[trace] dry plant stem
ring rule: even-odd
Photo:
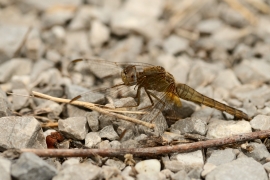
[[[34,96],[35,97],[50,100],[56,102],[70,104],[79,106],[87,108],[101,113],[104,114],[125,120],[133,123],[145,126],[152,129],[156,126],[155,125],[150,123],[133,118],[129,117],[119,114],[109,111],[106,110],[98,107],[91,103],[79,101],[75,101],[69,102],[72,101],[68,99],[58,98],[40,93],[38,92],[32,91],[32,93]]]
[[[205,148],[215,147],[227,145],[241,142],[250,141],[256,139],[261,139],[270,137],[270,129],[265,131],[260,131],[231,136],[231,137],[215,139],[210,140],[191,143],[171,146],[166,146],[146,148],[141,148],[119,149],[21,149],[22,152],[31,152],[43,157],[88,157],[93,155],[108,156],[123,156],[126,154],[132,154],[135,156],[154,156],[167,154],[176,152],[181,153],[193,151]]]
[[[270,14],[270,8],[264,1],[260,0],[246,0],[248,3],[262,12],[268,14]]]

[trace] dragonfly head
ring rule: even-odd
[[[125,67],[121,73],[121,77],[123,82],[124,82],[125,85],[132,86],[137,84],[137,76],[136,67],[134,66],[129,66]]]

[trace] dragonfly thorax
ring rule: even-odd
[[[134,66],[129,66],[125,67],[121,73],[121,77],[123,82],[124,82],[125,85],[132,86],[137,84],[137,74],[136,67]]]

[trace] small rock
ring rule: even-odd
[[[20,76],[21,75],[26,75],[30,74],[32,67],[32,63],[30,60],[30,59],[14,58],[16,59],[12,59],[6,62],[1,64],[0,69],[0,82],[2,83],[6,82],[12,78],[12,76],[16,75]],[[18,68],[19,67],[21,68]]]
[[[177,36],[176,35],[172,35],[168,37],[165,41],[163,45],[163,49],[169,54],[173,54],[172,55],[179,53],[183,51],[186,51],[188,47],[188,40],[185,39]]]
[[[61,132],[66,136],[73,139],[77,140],[81,140],[85,139],[86,136],[89,130],[89,125],[88,127],[87,121],[85,117],[71,117],[64,120],[59,120],[58,123],[58,127]]]
[[[80,158],[70,157],[72,158],[69,158],[65,161],[64,161],[62,165],[62,169],[63,169],[69,166],[76,165],[80,164]]]
[[[26,35],[29,30],[29,27],[12,25],[8,24],[2,24],[1,22],[0,27],[0,35],[1,39],[0,46],[0,65],[1,63],[3,67],[3,62],[14,57],[16,52],[18,51],[22,44]],[[15,66],[18,67],[24,67],[22,66]],[[7,70],[7,69],[4,68],[4,70]],[[18,70],[20,69],[22,68],[18,68]],[[3,72],[2,73],[3,70],[1,70],[2,74]],[[2,78],[1,81],[3,80]]]
[[[0,179],[7,180],[11,180],[11,174],[10,176],[11,166],[11,161],[2,157],[0,157],[0,171],[1,171],[0,175]]]
[[[104,179],[123,179],[122,174],[121,176],[121,172],[117,167],[109,166],[103,166],[102,169],[104,175]]]
[[[212,170],[216,168],[216,165],[215,165],[211,163],[206,163],[203,168],[203,170],[201,174],[201,176],[205,178],[205,176],[211,172]]]
[[[270,76],[269,72],[270,66],[268,62],[264,60],[257,59],[254,59],[250,60],[246,60],[242,61],[239,65],[235,66],[234,70],[236,75],[241,81],[242,83],[246,83],[246,84],[250,83],[251,84],[253,83],[260,84],[270,80]]]
[[[76,164],[68,166],[67,166],[60,171],[53,179],[54,180],[69,180],[74,179],[78,180],[93,179],[103,179],[102,170],[100,167],[93,165],[89,163],[83,163],[81,164]]]
[[[11,116],[12,114],[12,110],[11,105],[7,98],[6,94],[0,87],[0,118],[6,116]]]
[[[110,125],[103,128],[103,129],[99,131],[99,135],[101,138],[105,138],[111,140],[115,140],[119,138],[118,134],[116,133],[112,125]]]
[[[252,180],[256,179],[267,180],[268,178],[263,166],[252,158],[241,158],[233,161],[232,162],[223,164],[217,167],[212,171],[208,174],[207,174],[205,179],[208,180],[212,180],[216,179],[223,180],[244,180],[242,179],[248,180]]]
[[[222,70],[224,68],[221,66],[216,64],[212,64],[201,61],[198,61],[192,66],[190,70],[188,79],[187,83],[190,87],[195,88],[199,87],[200,86],[205,86],[210,83],[214,80],[218,72]]]
[[[222,22],[218,19],[206,19],[208,20],[204,20],[198,23],[197,25],[197,29],[202,33],[208,34],[212,34],[212,33],[217,31],[218,30],[222,27]]]
[[[92,103],[101,104],[105,102],[105,98],[103,94],[95,92],[92,92],[85,88],[80,86],[74,85],[67,85],[65,88],[65,92],[68,98],[71,99],[79,95],[83,96],[77,100],[81,101],[90,102]]]
[[[248,144],[251,145],[252,149],[252,150],[250,153],[249,151],[245,152],[245,155],[249,156],[247,157],[252,157],[256,160],[260,162],[261,161],[268,157],[269,155],[269,153],[265,145],[264,144],[254,143],[256,142],[252,142]]]
[[[46,10],[42,16],[42,26],[45,28],[50,28],[56,25],[64,25],[65,23],[73,18],[76,10],[76,6],[74,6],[71,4],[67,5],[56,5]]]
[[[206,126],[207,122],[198,118],[186,118],[178,121],[174,124],[171,127],[171,132],[177,133],[180,134],[190,133],[194,133],[202,135],[205,135],[206,133]]]
[[[150,160],[145,160],[140,162],[135,165],[135,169],[136,169],[138,173],[148,173],[150,174],[160,172],[161,168],[161,165],[159,161],[155,159],[148,159]]]
[[[115,140],[113,141],[111,141],[110,144],[112,149],[120,149],[121,147],[121,143],[119,141]]]
[[[90,24],[89,23],[91,20],[92,12],[94,7],[85,5],[83,6],[81,6],[76,13],[75,17],[74,17],[69,25],[69,29],[72,30],[82,30],[88,28],[89,28]]]
[[[30,59],[37,60],[39,60],[40,59],[42,54],[43,54],[44,50],[43,44],[40,38],[40,34],[38,29],[34,28],[32,28],[27,38],[25,45],[26,57]]]
[[[160,172],[163,174],[164,174],[166,179],[172,179],[172,177],[174,174],[168,169],[164,169]]]
[[[51,166],[46,162],[40,158],[36,155],[32,153],[22,153],[20,157],[11,167],[11,174],[13,178],[20,180],[25,180],[36,179],[38,176],[38,179],[45,180],[49,180],[56,175],[57,171],[56,170],[53,166]]]
[[[176,173],[177,174],[172,175],[172,179],[175,180],[181,179],[182,180],[191,180],[189,176],[188,175],[185,170],[181,170]]]
[[[198,150],[193,152],[187,153],[183,153],[176,155],[177,160],[184,165],[186,171],[189,171],[193,169],[198,167],[202,168],[204,164],[204,162],[202,152],[201,150]]]
[[[249,122],[243,120],[241,121],[227,121],[215,119],[211,119],[208,127],[207,138],[222,138],[243,133],[247,133],[252,132],[251,127]]]
[[[207,163],[214,164],[216,166],[230,162],[236,159],[236,156],[234,152],[233,153],[233,149],[229,148],[228,149],[222,150],[214,150],[211,154],[209,158],[207,159]]]
[[[83,31],[72,31],[66,33],[65,42],[63,50],[64,55],[71,58],[72,59],[73,59],[84,56],[85,57],[89,57],[93,56],[92,51],[89,44],[87,32]]]
[[[102,56],[103,57],[106,59],[110,59],[110,61],[121,62],[133,62],[140,53],[141,55],[141,53],[143,49],[143,38],[139,36],[135,36],[133,35],[124,40],[120,41],[116,43],[109,49],[105,51],[104,52]],[[104,72],[105,74],[107,73],[105,72]]]
[[[188,172],[188,177],[190,177],[192,179],[200,179],[201,178],[201,174],[203,170],[202,167],[197,167],[195,168],[194,168]]]
[[[23,75],[21,76],[12,76],[11,83],[12,83],[12,87],[13,91],[15,89],[23,89],[27,88],[27,90],[31,81],[30,76],[28,75]]]
[[[231,27],[236,27],[241,28],[247,25],[248,23],[248,22],[245,18],[244,16],[243,16],[239,13],[233,9],[231,8],[227,8],[227,5],[226,8],[224,3],[224,5],[220,4],[221,5],[220,8],[221,12],[220,13],[220,18],[227,24],[233,26]]]
[[[0,149],[5,150],[5,149],[16,148],[38,148],[43,149],[47,148],[44,135],[39,122],[33,117],[29,116],[21,117],[11,116],[7,116],[9,117],[4,117],[0,118],[0,130],[1,128],[0,135]]]
[[[92,132],[97,132],[99,129],[99,120],[98,122],[99,113],[94,111],[92,112],[85,113],[87,114],[85,115],[87,119],[88,123],[89,126]]]
[[[106,165],[110,166],[111,167],[115,167],[119,170],[123,170],[125,167],[126,166],[125,163],[115,158],[116,159],[108,159],[105,164]]]
[[[270,162],[268,162],[263,165],[265,170],[268,172],[266,173],[270,173]]]
[[[252,128],[256,130],[269,130],[270,128],[270,116],[260,115],[258,115],[254,117],[250,122]]]
[[[98,149],[110,149],[111,147],[110,142],[107,140],[103,141],[101,141],[98,145]]]
[[[222,87],[229,90],[234,88],[238,86],[240,86],[240,82],[239,81],[232,70],[228,69],[224,70],[223,70],[218,73],[217,76],[212,83],[214,85],[212,86],[218,87]]]
[[[45,59],[41,59],[37,61],[36,61],[31,72],[31,80],[34,81],[38,78],[41,73],[53,67],[53,63],[52,62]]]
[[[84,109],[77,107],[73,105],[67,104],[67,107],[66,112],[68,117],[73,117],[84,116],[88,115],[86,114],[89,112]]]
[[[91,132],[87,134],[85,138],[85,146],[89,147],[90,148],[94,148],[98,145],[97,144],[101,142],[101,138],[98,132]]]
[[[116,14],[115,12],[111,18],[111,23],[112,31],[117,34],[120,35],[124,35],[131,31],[137,32],[148,39],[159,38],[161,33],[160,34],[161,29],[160,24],[156,19],[157,16],[161,15],[164,1],[162,0],[155,1],[151,0],[146,3],[145,2],[145,1],[140,0],[136,1],[132,0],[126,2],[122,9],[118,10]]]
[[[16,95],[13,96],[13,106],[14,110],[19,110],[23,108],[28,106],[29,104],[29,97],[30,99],[29,92],[25,89],[13,89],[13,93]],[[23,95],[26,95],[24,96],[19,96],[15,94]]]
[[[104,43],[108,41],[110,36],[110,32],[107,26],[106,26],[99,21],[97,20],[95,20],[91,22],[91,28],[89,36],[89,39],[92,46],[99,47],[103,45]]]

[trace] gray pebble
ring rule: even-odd
[[[69,180],[74,179],[78,180],[93,179],[102,179],[103,177],[101,168],[97,166],[93,165],[89,163],[82,163],[80,164],[76,164],[68,166],[62,169],[53,179],[54,180]]]
[[[2,157],[0,157],[0,171],[1,171],[0,175],[0,179],[7,180],[11,180],[11,174],[10,176],[11,166],[11,161]]]
[[[101,138],[105,138],[111,140],[115,140],[119,138],[118,134],[116,133],[112,125],[108,126],[107,126],[102,129],[99,131],[99,135]]]
[[[11,173],[12,177],[17,179],[20,180],[33,180],[38,178],[39,179],[44,180],[48,180],[52,179],[52,177],[56,175],[57,171],[56,170],[53,166],[51,166],[33,153],[22,153],[20,157],[11,167]]]
[[[58,127],[61,132],[66,136],[70,138],[72,138],[76,140],[81,140],[85,139],[86,136],[89,130],[89,125],[88,127],[87,121],[85,117],[71,117],[64,120],[59,120],[58,123]]]
[[[250,123],[252,128],[256,130],[269,130],[270,128],[270,116],[260,115],[258,115],[254,117]]]
[[[18,51],[26,35],[29,30],[29,27],[19,25],[3,24],[1,22],[0,27],[0,35],[1,39],[0,46],[0,62],[2,63],[14,57],[16,52]]]
[[[98,132],[90,132],[86,135],[85,140],[85,146],[90,147],[88,148],[93,148],[97,146],[97,144],[101,142],[101,138]]]
[[[227,137],[238,134],[244,133],[248,133],[252,132],[251,127],[249,122],[243,120],[241,121],[227,121],[215,119],[211,119],[211,120],[208,127],[207,138],[222,138]]]
[[[0,124],[0,130],[1,128],[0,135],[0,149],[21,148],[38,148],[45,149],[46,147],[45,138],[39,122],[33,117],[29,116],[21,117],[11,116],[7,116],[9,117],[4,117],[0,118],[1,123]]]
[[[252,158],[240,158],[229,163],[225,163],[225,164],[219,166],[212,171],[208,174],[207,174],[205,179],[208,180],[212,180],[216,179],[223,180],[244,180],[242,179],[249,180],[260,179],[264,180],[268,179],[267,175],[262,165],[256,161]]]
[[[215,165],[218,166],[222,164],[224,164],[232,161],[236,159],[236,156],[234,152],[233,153],[233,149],[229,148],[228,149],[222,150],[214,150],[211,154],[209,158],[207,159],[207,163],[210,163]]]

